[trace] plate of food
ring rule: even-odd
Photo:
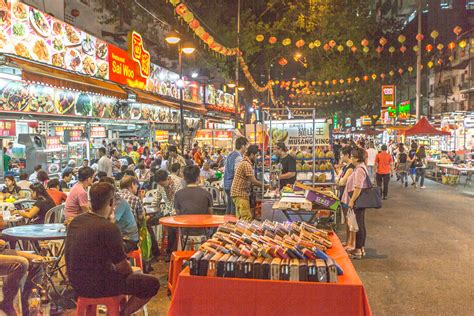
[[[4,30],[0,30],[0,49],[2,49],[6,47],[8,43],[7,39],[7,35]]]
[[[92,56],[94,56],[95,52],[95,39],[93,39],[90,35],[86,35],[83,41],[82,42],[82,49],[85,54]]]
[[[9,11],[6,9],[2,9],[4,8],[0,9],[0,26],[4,26],[7,27],[11,24],[10,21],[11,20]]]
[[[98,74],[97,72],[98,77],[102,78],[103,79],[108,79],[109,67],[108,63],[104,61],[100,61],[98,64]]]
[[[15,53],[20,56],[29,59],[31,59],[31,55],[28,48],[25,44],[20,42],[21,43],[17,43],[14,47]]]
[[[34,44],[32,50],[32,54],[35,60],[41,61],[44,62],[49,62],[51,57],[50,53],[49,48],[46,43],[43,39],[37,39]]]
[[[49,37],[51,32],[50,26],[48,21],[45,15],[39,11],[32,9],[30,12],[30,22],[33,27],[33,29],[35,29],[37,33],[43,37]]]
[[[59,52],[63,51],[65,48],[63,41],[61,37],[55,37],[52,41],[52,45],[54,49],[55,50]]]
[[[71,49],[66,52],[65,59],[65,63],[68,69],[75,71],[80,71],[82,63],[81,56],[78,50],[74,49]]]
[[[91,76],[94,76],[96,73],[98,68],[96,63],[91,56],[85,56],[82,62],[82,68],[85,73]]]
[[[98,41],[96,47],[96,54],[98,58],[105,60],[108,54],[108,48],[106,43]]]
[[[62,23],[58,21],[54,21],[52,25],[52,32],[54,36],[62,36],[64,33],[64,31]]]
[[[55,66],[61,68],[66,68],[65,61],[65,52],[63,52],[59,53],[53,54],[52,58],[52,62],[53,66]]]
[[[55,106],[59,114],[65,114],[72,110],[73,107],[75,103],[75,95],[71,92],[67,91],[63,91],[55,95]]]
[[[65,28],[65,45],[68,46],[76,46],[80,44],[81,44],[81,35],[80,31],[76,30],[73,26],[69,25],[66,25]]]
[[[15,19],[19,21],[23,21],[27,19],[28,15],[28,9],[26,5],[20,2],[14,2],[12,8],[12,13]]]
[[[90,116],[92,108],[92,100],[91,96],[85,93],[80,93],[77,99],[76,103],[75,112],[76,110],[76,115],[86,116]]]
[[[130,118],[134,120],[140,120],[142,116],[141,110],[139,106],[135,106],[131,109],[130,113],[131,112]]]
[[[24,38],[26,36],[27,32],[27,25],[23,23],[19,22],[16,23],[12,25],[12,34],[15,38],[20,39]]]

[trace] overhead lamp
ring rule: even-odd
[[[238,91],[244,91],[245,89],[245,87],[241,86],[239,86],[237,87]]]
[[[183,53],[188,54],[188,55],[193,53],[195,51],[195,47],[192,44],[192,43],[187,42],[183,44],[181,49]]]
[[[176,44],[180,42],[181,41],[181,37],[179,35],[176,31],[170,31],[165,38],[166,42],[168,42],[170,44]]]
[[[254,103],[258,103],[258,99],[254,99],[252,100]]]
[[[233,81],[229,81],[231,82],[227,83],[227,86],[230,88],[235,88],[236,86],[236,85]]]
[[[191,75],[192,78],[197,78],[199,74],[197,72],[193,72]]]

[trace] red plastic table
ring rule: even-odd
[[[181,215],[171,216],[160,218],[159,223],[165,226],[170,227],[177,228],[181,239],[181,245],[182,249],[185,249],[188,238],[188,234],[182,234],[182,228],[202,228],[206,229],[206,234],[209,239],[210,228],[214,228],[220,226],[226,222],[233,221],[237,221],[236,217],[232,215],[227,215],[223,216],[206,214],[196,214],[194,215]],[[182,235],[185,238],[181,238]]]
[[[363,285],[340,241],[336,235],[332,235],[333,248],[328,251],[328,255],[332,256],[343,269],[345,274],[338,277],[338,283],[295,282],[230,278],[191,276],[188,267],[180,273],[169,310],[168,315],[287,315],[371,315],[371,311]]]

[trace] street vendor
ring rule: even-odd
[[[289,184],[292,185],[296,182],[296,161],[294,157],[288,154],[288,150],[286,146],[282,141],[276,144],[274,151],[275,155],[279,158],[279,164],[281,164],[281,173],[279,178],[280,180],[280,189]]]

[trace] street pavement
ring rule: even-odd
[[[366,256],[363,260],[353,260],[354,264],[365,286],[371,307],[374,315],[474,315],[473,245],[474,198],[463,194],[463,188],[455,188],[426,180],[426,189],[403,188],[393,178],[390,184],[388,200],[383,201],[383,208],[379,210],[366,210],[367,227]],[[160,278],[161,288],[157,297],[152,300],[148,306],[148,310],[151,315],[165,315],[171,301],[166,295],[167,265],[161,261],[154,265],[154,274]]]
[[[353,260],[354,264],[365,286],[374,315],[474,315],[473,247],[474,197],[463,194],[461,190],[427,180],[425,189],[404,188],[392,178],[390,185],[388,200],[384,201],[381,210],[366,210],[367,237],[366,244],[367,256],[362,260]]]

